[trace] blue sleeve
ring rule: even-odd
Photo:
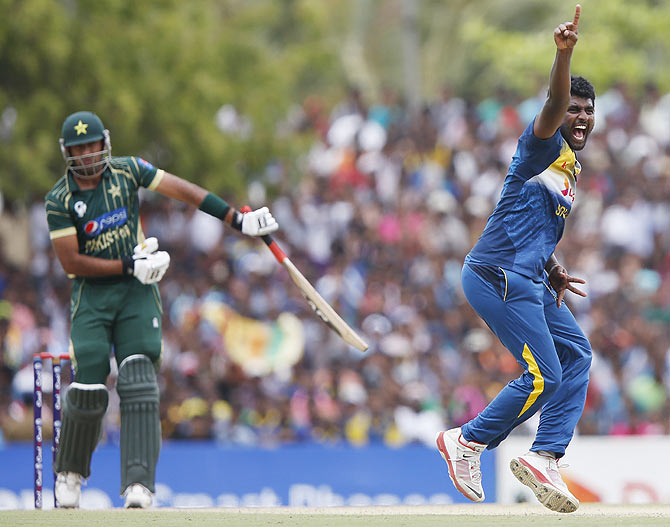
[[[509,174],[520,178],[525,181],[544,171],[548,167],[559,157],[563,144],[563,139],[559,128],[552,137],[545,139],[541,139],[536,137],[533,132],[534,123],[534,119],[520,137],[518,141],[517,149],[510,167]]]

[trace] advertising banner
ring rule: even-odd
[[[666,503],[670,502],[670,455],[670,436],[595,437],[575,437],[568,448],[566,454],[558,464],[567,465],[559,470],[570,490],[582,503],[597,502],[616,504]],[[510,472],[509,463],[512,458],[527,452],[532,443],[532,438],[509,437],[496,449],[498,502],[504,504],[526,501],[533,503],[536,499],[530,489],[520,483]]]
[[[375,445],[358,448],[349,446],[297,445],[269,449],[234,447],[221,447],[209,442],[165,442],[161,451],[157,472],[156,507],[221,507],[324,506],[412,505],[462,503],[468,501],[455,490],[449,479],[446,465],[436,449],[415,445],[394,449],[381,445]],[[0,451],[0,509],[33,508],[32,444],[10,445]],[[93,454],[92,475],[82,489],[82,508],[120,507],[124,503],[120,497],[120,455],[118,447],[104,445]],[[493,501],[495,496],[494,456],[487,452],[482,460],[487,501]],[[45,441],[44,508],[53,508],[53,485],[49,445]]]

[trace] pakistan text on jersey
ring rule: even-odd
[[[95,254],[108,248],[111,244],[120,240],[125,240],[131,237],[130,229],[128,225],[124,225],[121,227],[104,233],[92,240],[87,241],[85,245],[84,252],[86,254]]]

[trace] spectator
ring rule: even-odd
[[[213,438],[220,442],[259,444],[307,441],[383,441],[394,445],[423,440],[414,423],[438,422],[457,427],[490,401],[506,382],[520,375],[518,368],[464,301],[459,280],[463,257],[479,235],[495,203],[510,158],[509,137],[519,133],[503,127],[528,124],[513,94],[501,93],[479,108],[487,124],[460,98],[448,90],[417,119],[406,120],[407,109],[389,92],[378,104],[370,103],[371,114],[354,90],[331,117],[347,114],[376,119],[388,126],[385,146],[372,156],[353,150],[345,164],[327,141],[327,108],[306,104],[310,117],[295,123],[294,134],[313,133],[313,146],[298,185],[292,186],[275,170],[264,184],[277,186],[279,196],[271,207],[283,229],[284,245],[292,259],[345,318],[363,332],[371,347],[365,355],[350,350],[318,320],[295,287],[265,249],[222,233],[216,234],[218,250],[203,244],[198,220],[175,201],[143,196],[144,231],[159,238],[172,257],[172,266],[160,285],[164,303],[164,366],[159,377],[163,434],[176,438]],[[591,434],[670,433],[670,164],[667,122],[669,96],[651,88],[641,105],[629,96],[627,87],[619,84],[596,108],[612,116],[607,134],[597,127],[590,138],[579,195],[563,236],[572,243],[558,245],[559,258],[573,274],[587,279],[588,299],[569,299],[576,317],[592,343],[594,355],[592,380],[578,432]],[[68,281],[45,240],[46,224],[18,207],[7,207],[1,223],[20,225],[34,265],[24,265],[25,257],[5,245],[0,258],[0,422],[5,438],[30,439],[31,383],[18,382],[30,366],[31,353],[43,349],[67,351]],[[220,307],[273,326],[280,312],[291,312],[301,321],[305,348],[299,361],[256,379],[231,358],[230,344],[221,334]],[[118,401],[111,401],[106,438],[118,437]],[[644,147],[644,157],[628,148],[631,138]]]

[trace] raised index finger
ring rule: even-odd
[[[577,3],[573,22],[574,27],[575,25],[575,29],[577,28],[581,12],[581,5]]]

